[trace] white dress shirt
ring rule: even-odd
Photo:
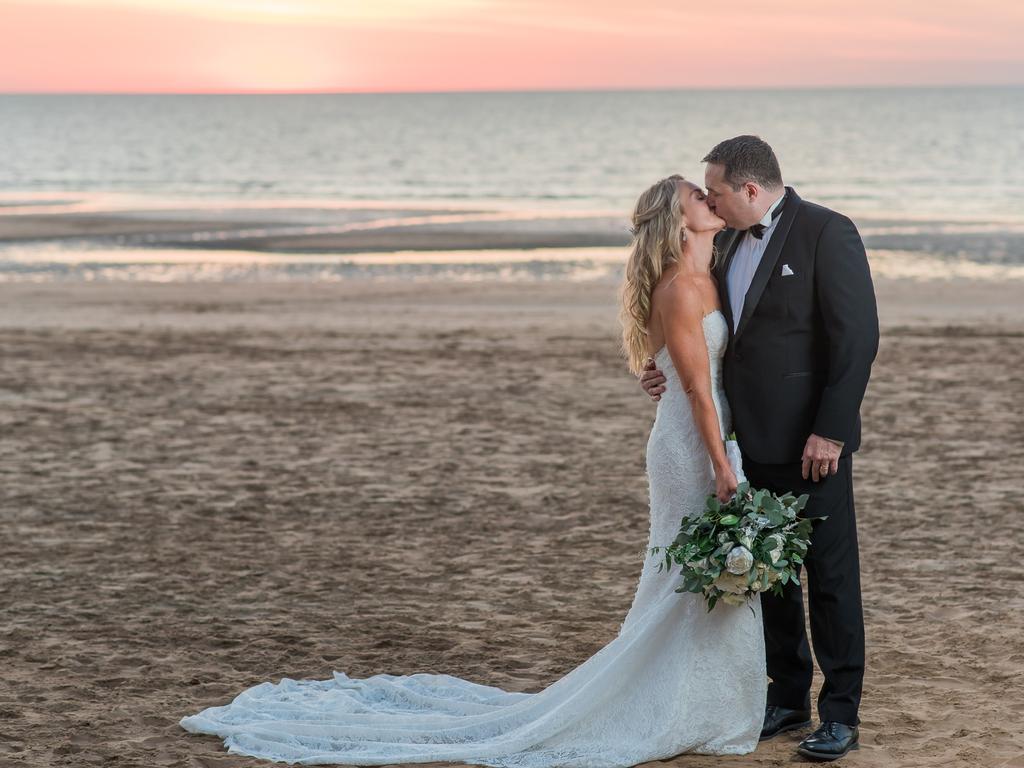
[[[739,324],[747,292],[780,217],[773,218],[772,214],[784,200],[784,194],[771,205],[759,223],[765,227],[762,238],[758,239],[748,232],[743,235],[731,262],[727,276],[727,284],[735,332]]]

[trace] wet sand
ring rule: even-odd
[[[0,205],[0,258],[5,246],[45,245],[95,249],[109,247],[181,248],[287,254],[335,254],[561,248],[624,248],[630,242],[628,211],[451,207],[423,204],[417,207],[399,202],[339,204],[333,207],[318,207],[316,202],[217,201],[158,204],[151,200],[95,201],[84,199],[44,204]],[[1024,225],[1019,221],[940,221],[870,217],[853,217],[869,250],[906,252],[954,263],[964,259],[1020,271],[1024,249]]]
[[[37,212],[27,206],[0,209],[0,245],[56,242],[91,245],[194,248],[279,253],[334,254],[413,251],[602,247],[623,247],[629,243],[628,222],[619,215],[541,211],[488,211],[456,209],[357,207],[336,209],[212,206],[206,208],[109,211],[78,210],[73,206],[57,206],[55,211]]]
[[[0,766],[255,767],[269,763],[226,755],[219,739],[186,734],[176,721],[266,679],[443,671],[517,690],[538,691],[611,640],[631,601],[647,530],[643,448],[654,412],[618,359],[613,283],[402,283],[366,281],[334,284],[6,284],[0,288]],[[884,338],[864,409],[865,441],[855,465],[868,647],[862,749],[841,764],[877,768],[1024,766],[1024,545],[1019,467],[1024,463],[1024,315],[1019,284],[879,282]],[[683,756],[663,764],[691,768],[790,765],[802,731],[782,736],[742,758]]]

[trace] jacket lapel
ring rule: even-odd
[[[778,223],[751,281],[749,288],[745,296],[740,320],[735,333],[737,337],[743,332],[756,308],[774,270],[801,202],[800,198],[791,187],[787,187],[787,197]]]

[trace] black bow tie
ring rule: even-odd
[[[759,240],[762,239],[767,226],[760,223],[758,223],[751,226],[748,231],[753,237]],[[773,221],[779,217],[784,206],[784,199],[776,207],[772,213],[771,220]]]

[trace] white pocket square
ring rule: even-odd
[[[783,264],[781,271],[781,276],[792,276],[795,274],[789,266],[788,264]]]

